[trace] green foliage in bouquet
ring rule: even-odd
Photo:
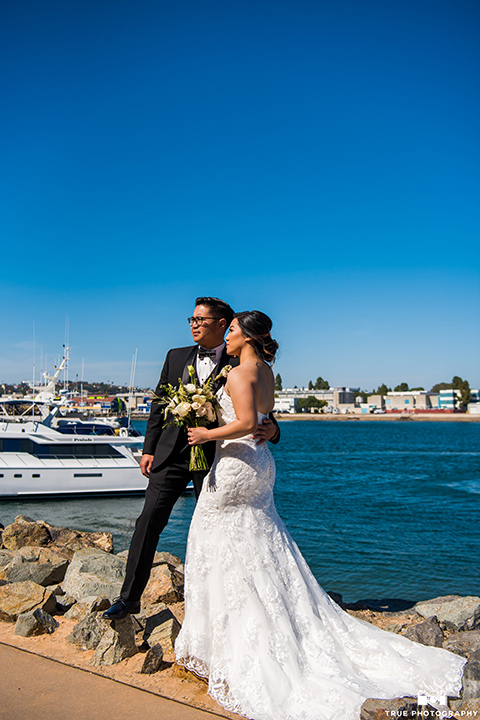
[[[164,412],[165,425],[172,423],[180,427],[189,428],[209,425],[215,422],[217,418],[218,401],[212,388],[213,383],[222,377],[226,377],[232,366],[227,366],[215,377],[210,377],[203,385],[198,383],[194,368],[191,364],[188,368],[190,382],[184,384],[180,378],[177,388],[169,384],[161,386],[162,395],[154,395],[153,401],[165,405]],[[189,470],[208,470],[208,465],[202,445],[196,445],[191,447]]]

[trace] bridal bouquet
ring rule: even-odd
[[[218,402],[211,385],[220,378],[226,377],[231,368],[229,364],[215,377],[210,377],[203,385],[199,384],[195,374],[194,366],[189,365],[188,370],[190,381],[185,384],[180,380],[177,388],[170,384],[162,385],[160,389],[164,392],[161,396],[155,395],[153,401],[165,405],[164,413],[165,425],[172,422],[179,426],[187,428],[205,426],[214,422],[217,418]],[[202,445],[191,446],[189,470],[208,470],[208,465]]]

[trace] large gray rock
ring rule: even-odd
[[[435,616],[430,618],[407,629],[404,636],[413,641],[429,646],[442,647],[444,639],[444,636],[441,628]]]
[[[39,546],[25,546],[14,551],[3,551],[0,561],[0,577],[10,582],[20,582],[30,580],[45,587],[62,581],[68,565],[68,560],[48,548]]]
[[[102,637],[110,627],[110,623],[102,618],[102,613],[98,612],[87,616],[75,625],[70,635],[67,636],[66,640],[71,643],[77,645],[80,649],[87,650],[95,649],[98,645]]]
[[[463,683],[463,687],[461,695],[462,700],[480,699],[480,649],[471,654],[467,663],[464,668]]]
[[[37,609],[23,614],[18,617],[15,627],[15,635],[27,637],[43,634],[52,634],[56,628],[59,627],[59,623],[49,614],[38,608]]]
[[[47,525],[42,522],[30,521],[30,519],[21,519],[25,516],[18,516],[13,523],[9,525],[3,530],[2,541],[5,548],[13,550],[32,545],[45,546],[51,542],[51,538]]]
[[[449,630],[458,631],[463,631],[472,630],[480,626],[480,597],[474,596],[460,596],[450,595],[416,603],[415,610],[423,617],[428,618],[435,615],[440,623],[443,623]]]
[[[96,548],[110,554],[113,553],[113,537],[111,533],[98,531],[94,532],[87,532],[75,530],[69,528],[48,526],[49,531],[52,541],[51,547],[70,558],[77,551],[86,548]]]
[[[68,561],[64,560],[56,563],[45,562],[47,563],[27,562],[14,565],[5,569],[6,578],[8,582],[12,583],[30,580],[42,586],[46,587],[55,583],[59,583],[63,581],[68,565]]]
[[[464,631],[459,633],[455,633],[451,635],[443,642],[443,648],[449,651],[467,657],[473,652],[480,650],[480,629],[470,631]]]
[[[75,552],[66,573],[62,586],[65,592],[79,600],[86,597],[93,596],[107,597],[111,601],[119,595],[123,582],[126,564],[124,559],[95,548],[87,548]]]
[[[4,620],[12,622],[16,621],[21,614],[28,612],[37,608],[41,609],[48,613],[54,612],[56,605],[56,599],[53,593],[41,586],[31,581],[25,581],[12,584],[7,584],[0,587],[0,620]]]
[[[164,652],[173,651],[175,641],[181,629],[181,625],[169,609],[164,604],[156,607],[157,612],[147,617],[143,636],[143,640],[151,647],[157,644],[160,644]]]
[[[163,650],[160,644],[155,645],[147,651],[140,673],[145,674],[153,674],[163,668],[166,664],[163,660]]]
[[[71,606],[65,614],[68,619],[79,621],[85,617],[95,612],[103,611],[109,608],[111,604],[107,598],[96,596],[93,596],[84,598]]]
[[[135,640],[135,629],[133,620],[131,616],[128,616],[121,620],[113,621],[108,629],[102,637],[96,648],[92,662],[93,666],[100,666],[116,664],[127,658],[132,656],[138,652]]]

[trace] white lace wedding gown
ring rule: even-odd
[[[358,720],[362,703],[368,698],[394,698],[425,693],[430,696],[457,696],[461,690],[464,659],[445,650],[424,646],[355,618],[343,611],[320,587],[276,511],[272,492],[275,476],[275,465],[267,443],[257,446],[253,440],[245,438],[217,442],[216,459],[206,479],[190,527],[185,568],[185,620],[175,646],[177,661],[202,677],[208,677],[210,695],[224,708],[254,720]],[[222,414],[221,425],[235,420],[233,405],[228,395],[222,390],[219,398]],[[299,502],[309,501],[300,494]]]

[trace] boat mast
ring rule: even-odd
[[[84,406],[83,399],[83,391],[84,371],[84,358],[82,358],[82,371],[81,380],[80,399],[80,406],[82,407]]]
[[[137,346],[134,355],[133,353],[130,381],[129,393],[127,415],[127,427],[130,427],[131,410],[133,399],[133,389],[135,377],[137,360],[138,352],[138,348]]]
[[[33,321],[33,378],[32,391],[34,396],[35,390],[35,383],[36,369],[35,364],[36,360],[35,356],[36,354],[35,339],[35,321]],[[35,404],[36,403],[32,402],[32,421],[34,420],[35,410]]]
[[[66,315],[65,334],[65,342],[64,346],[65,350],[65,355],[66,360],[64,374],[64,391],[68,389],[68,373],[69,347],[69,319]]]

